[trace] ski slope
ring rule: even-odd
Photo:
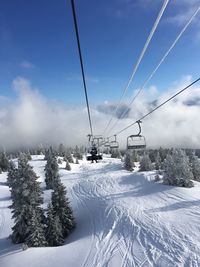
[[[104,158],[102,162],[92,164],[82,160],[79,165],[72,164],[72,171],[64,170],[64,164],[59,165],[61,179],[67,188],[71,204],[73,208],[77,223],[77,227],[66,240],[65,245],[60,247],[33,248],[23,251],[20,245],[13,245],[8,237],[12,226],[11,213],[8,207],[10,203],[10,194],[6,183],[6,174],[0,174],[0,266],[7,267],[55,267],[130,267],[134,266],[143,267],[151,266],[194,267],[200,266],[200,183],[195,182],[195,187],[190,189],[173,187],[154,182],[154,172],[138,173],[137,169],[132,173],[125,171],[119,159]],[[45,188],[44,179],[44,167],[46,162],[42,160],[42,156],[34,156],[31,164],[42,182],[42,187]],[[50,198],[51,192],[44,190],[44,199],[46,205]]]

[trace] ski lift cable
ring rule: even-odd
[[[110,136],[109,138],[120,134],[134,125],[139,121],[141,121],[154,112],[170,101],[180,94],[184,92],[184,91],[188,89],[196,83],[200,81],[200,77],[194,81],[184,88],[166,100],[156,107],[146,114],[141,117],[141,118],[129,125],[118,132],[114,135]]]
[[[164,12],[168,4],[169,0],[164,0],[163,4],[154,24],[148,37],[140,55],[135,65],[132,73],[130,78],[129,79],[127,84],[123,91],[123,92],[117,105],[112,116],[106,126],[104,130],[103,135],[104,135],[109,126],[113,119],[113,118],[117,111],[122,100],[130,85],[140,64],[148,47],[153,36],[156,30]]]
[[[162,64],[173,49],[186,30],[192,22],[193,20],[200,10],[200,6],[198,6],[198,7],[193,14],[189,20],[178,35],[170,47],[164,55],[160,61],[151,73],[146,79],[141,87],[135,95],[128,105],[126,109],[119,117],[116,121],[115,123],[109,131],[110,132],[112,131],[119,121],[119,120],[124,118],[126,115],[130,107],[141,92],[152,78]]]
[[[84,89],[85,96],[87,108],[89,123],[91,135],[93,136],[93,130],[91,117],[89,103],[87,89],[85,76],[83,62],[81,50],[80,40],[79,36],[78,25],[76,16],[76,12],[75,7],[74,0],[71,0],[71,4],[73,16],[73,18],[75,30],[77,42],[79,56],[81,68],[82,77]]]

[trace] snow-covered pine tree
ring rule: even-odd
[[[67,149],[65,153],[64,159],[67,163],[67,161],[70,163],[74,163],[74,161],[71,153],[69,149]]]
[[[141,157],[140,162],[140,169],[138,170],[143,171],[148,171],[152,170],[152,164],[148,154],[145,154]]]
[[[162,165],[161,159],[159,151],[158,150],[155,160],[155,168],[156,170],[160,170],[161,169],[161,165]]]
[[[71,167],[68,160],[67,159],[65,169],[69,171],[71,171]]]
[[[169,153],[169,149],[163,149],[161,146],[158,151],[159,151],[159,154],[161,158],[161,162],[164,162],[165,159]]]
[[[47,224],[46,235],[46,239],[48,243],[49,246],[60,246],[64,244],[64,240],[62,226],[60,220],[58,216],[54,214],[54,210],[52,205],[51,202],[48,206],[47,217]]]
[[[79,161],[77,157],[75,160],[75,164],[79,164]]]
[[[59,173],[58,171],[59,169],[56,157],[52,154],[48,154],[47,161],[45,168],[45,176],[46,188],[49,189],[53,189],[54,187],[54,182],[59,179]]]
[[[65,155],[66,148],[65,147],[63,144],[60,144],[58,150],[58,154],[60,157],[64,157]]]
[[[83,155],[82,155],[78,146],[76,145],[74,152],[74,157],[78,159],[78,160],[82,160],[83,159]]]
[[[62,159],[60,158],[58,158],[57,162],[59,163],[57,164],[62,164]]]
[[[42,222],[42,220],[41,215],[39,211],[37,213],[35,209],[32,210],[32,214],[28,227],[28,232],[27,236],[26,241],[25,241],[28,247],[43,247],[48,245],[47,241],[46,240],[45,230],[45,226]]]
[[[193,179],[193,175],[190,168],[189,160],[184,151],[180,149],[173,149],[171,153],[168,154],[164,162],[163,167],[164,165],[164,170],[163,183],[169,185],[173,185],[185,187],[192,187],[194,183],[190,180]]]
[[[54,212],[54,216],[58,216],[59,219],[61,223],[63,235],[65,238],[69,233],[75,226],[75,221],[74,219],[72,210],[69,204],[69,201],[67,197],[66,196],[66,189],[63,184],[62,184],[60,179],[58,179],[55,184],[54,186],[54,190],[52,193],[52,204]]]
[[[7,156],[5,152],[1,152],[0,157],[0,167],[3,172],[7,171],[9,167],[9,161]]]
[[[199,181],[200,181],[200,160],[195,154],[194,152],[190,157],[190,161],[191,169],[193,174],[194,180]]]
[[[120,158],[118,159],[122,158],[122,156],[119,149],[111,149],[111,158]]]
[[[138,157],[139,159],[138,154],[136,150],[133,150],[131,154],[132,161],[134,162],[138,162],[139,161]]]
[[[11,236],[14,243],[21,243],[25,242],[29,235],[30,230],[29,228],[32,217],[35,212],[38,217],[42,220],[42,216],[43,212],[40,206],[41,206],[43,200],[41,195],[42,193],[39,182],[37,181],[37,177],[32,168],[27,162],[27,158],[21,153],[18,161],[18,165],[17,174],[14,183],[12,183],[13,188],[12,189],[12,205],[11,205],[14,222],[15,223],[12,229],[13,231]]]
[[[129,171],[133,171],[134,167],[135,167],[134,162],[132,159],[131,155],[129,155],[131,154],[127,152],[125,155],[124,165],[125,169]]]
[[[51,146],[50,148],[45,150],[45,155],[44,160],[47,160],[52,157],[55,156],[56,153],[55,152]]]
[[[28,161],[32,160],[32,159],[29,149],[26,154]]]
[[[13,161],[12,160],[9,162],[8,173],[7,179],[8,185],[11,189],[12,187],[13,189],[15,181],[17,174],[17,170]]]
[[[153,149],[150,149],[148,152],[149,157],[152,163],[154,163],[156,161],[157,151]]]

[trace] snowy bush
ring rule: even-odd
[[[190,168],[189,160],[184,151],[180,149],[173,149],[171,154],[168,154],[165,160],[163,165],[164,169],[163,183],[165,184],[186,187],[192,187],[194,183],[190,180],[193,179],[193,175]]]

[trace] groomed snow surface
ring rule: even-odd
[[[187,189],[168,186],[154,181],[155,172],[138,173],[136,169],[133,173],[124,170],[122,162],[118,159],[107,158],[97,164],[84,161],[80,161],[79,165],[72,164],[72,171],[63,170],[65,164],[59,165],[61,179],[68,191],[68,195],[73,209],[77,224],[76,228],[66,240],[65,245],[60,247],[32,248],[23,251],[21,245],[14,245],[8,237],[11,233],[12,222],[10,209],[8,207],[11,203],[9,190],[5,183],[7,178],[5,173],[0,175],[0,266],[5,267],[90,267],[122,267],[135,266],[144,267],[148,266],[181,267],[200,266],[200,183],[195,182],[195,187]],[[42,156],[33,156],[33,160],[30,162],[36,172],[40,177],[44,191],[44,199],[47,204],[51,194],[50,190],[46,191],[44,181],[44,167],[46,162],[42,160]]]

